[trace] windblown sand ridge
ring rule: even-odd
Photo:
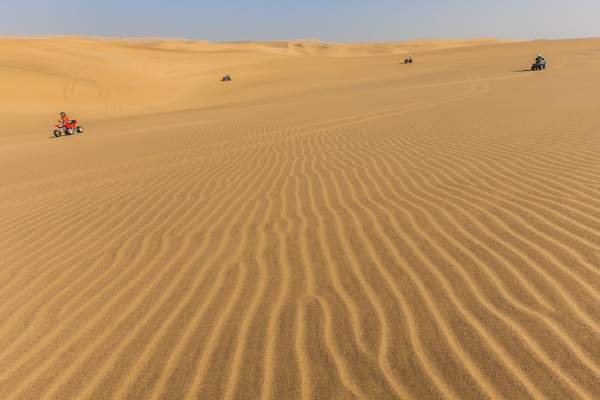
[[[338,45],[314,41],[213,43],[168,39],[131,40],[69,37],[0,39],[0,80],[4,128],[0,134],[0,393],[2,399],[41,398],[328,398],[411,399],[450,398],[596,398],[600,397],[600,146],[599,89],[600,39],[525,42],[478,40]],[[51,131],[60,110],[78,119],[87,131],[68,137],[53,138]],[[532,72],[528,68],[539,51],[548,59],[548,70]],[[411,66],[402,63],[408,53],[416,60]],[[218,81],[228,71],[232,82]]]

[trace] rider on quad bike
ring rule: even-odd
[[[546,69],[546,62],[545,60],[540,53],[536,58],[534,64],[532,64],[531,70],[541,70]]]
[[[543,55],[539,54],[538,55],[535,60],[536,63],[541,63],[546,60],[541,56]]]
[[[59,121],[61,125],[64,125],[70,123],[71,119],[63,112],[61,112]]]
[[[83,133],[83,127],[77,125],[77,120],[72,119],[63,112],[60,113],[60,118],[58,121],[58,125],[55,125],[55,129],[53,133],[55,137],[59,137],[61,134],[70,135],[74,134],[75,132],[79,133]]]

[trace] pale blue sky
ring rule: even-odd
[[[224,2],[196,0],[0,0],[0,35],[72,35],[118,37],[176,37],[196,40],[223,41],[250,40],[285,40],[317,37],[324,41],[337,42],[401,41],[428,38],[462,38],[485,37],[509,38],[526,40],[592,37],[600,37],[600,0],[572,0],[568,1],[548,0],[457,0],[453,1],[431,0],[348,0],[299,0],[294,2],[282,0],[233,0]]]

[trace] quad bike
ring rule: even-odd
[[[544,61],[542,62],[537,62],[533,63],[531,69],[532,71],[537,70],[547,69],[546,68],[546,62]]]
[[[412,61],[413,63],[412,58],[408,58],[404,60],[405,65],[407,63],[412,63]]]
[[[54,137],[58,137],[62,134],[67,135],[71,135],[75,133],[75,132],[79,133],[83,133],[83,127],[77,125],[77,120],[71,120],[69,121],[56,121],[59,123],[54,127],[58,128],[53,131]]]
[[[230,76],[226,76],[222,78],[221,81],[231,81],[231,77]]]

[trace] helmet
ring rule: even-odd
[[[65,113],[64,112],[60,112],[61,117],[62,116],[65,116]]]
[[[540,54],[537,55],[540,56],[541,56],[541,52]]]

